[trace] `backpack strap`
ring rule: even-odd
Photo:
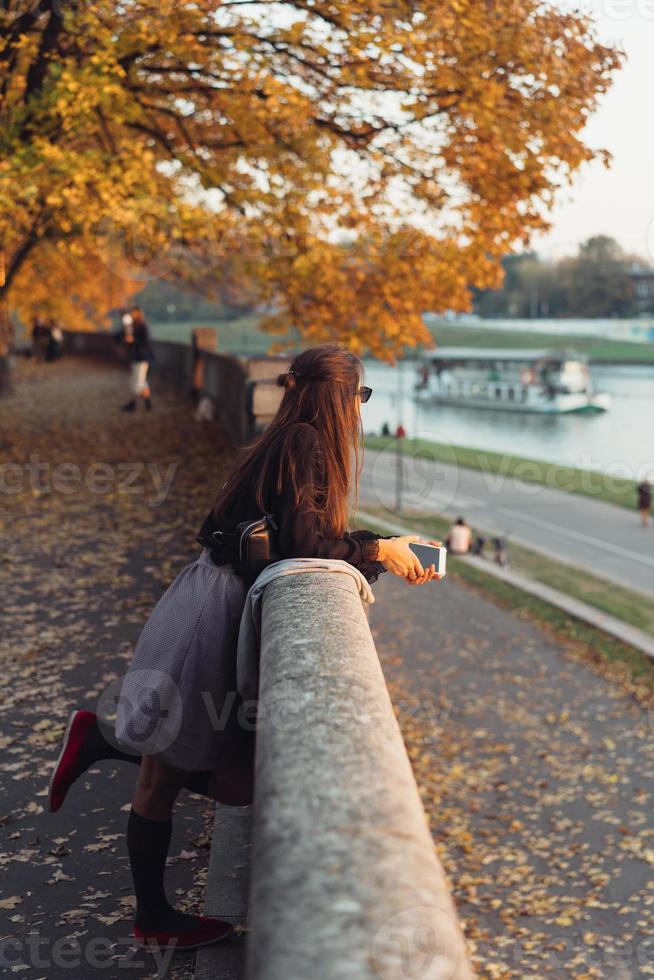
[[[228,532],[217,530],[206,536],[197,536],[196,541],[203,546],[210,549],[221,547],[223,545],[237,544],[240,535],[236,532]]]

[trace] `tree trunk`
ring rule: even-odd
[[[0,354],[0,397],[9,393],[11,386],[11,378],[9,360],[8,355]]]
[[[10,364],[9,359],[10,337],[10,327],[7,290],[5,279],[5,267],[4,250],[0,248],[0,395],[7,393],[10,388]]]

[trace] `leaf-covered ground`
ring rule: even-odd
[[[571,642],[568,646],[451,580],[414,590],[384,574],[376,587],[371,623],[439,852],[450,879],[480,977],[525,980],[548,978],[627,980],[654,976],[654,715],[628,691],[600,673]],[[426,588],[434,588],[427,603]]]
[[[124,369],[69,359],[51,366],[20,362],[14,395],[0,402],[1,485],[0,558],[2,703],[0,709],[0,973],[30,980],[81,977],[154,977],[158,966],[146,953],[130,954],[132,891],[123,833],[136,774],[134,766],[104,762],[73,787],[62,810],[54,816],[44,811],[45,791],[70,707],[95,707],[99,696],[126,668],[135,641],[152,606],[177,572],[198,553],[193,537],[212,500],[230,454],[219,425],[194,422],[190,403],[155,382],[155,411],[131,416],[118,410],[128,396]],[[178,808],[169,869],[170,891],[181,907],[202,909],[213,806],[198,797],[183,793]],[[192,955],[176,957],[166,975],[177,980],[192,975]]]

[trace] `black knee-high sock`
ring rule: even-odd
[[[128,753],[119,749],[106,738],[96,718],[88,729],[84,741],[79,753],[78,759],[80,774],[98,761],[109,759],[114,759],[140,765],[141,756]]]
[[[165,868],[172,832],[172,820],[160,821],[147,819],[141,816],[132,808],[129,814],[127,829],[127,845],[136,898],[135,925],[141,929],[160,932],[180,932],[196,927],[199,918],[174,910],[167,900],[164,883]]]
[[[79,756],[79,775],[96,763],[103,760],[114,760],[123,761],[136,765],[140,765],[142,756],[125,752],[119,749],[106,738],[99,724],[96,720],[89,728]],[[198,771],[190,773],[184,788],[199,795],[208,795],[209,784],[211,776],[211,771]]]
[[[165,895],[164,882],[164,871],[172,833],[172,820],[160,821],[148,820],[140,815],[132,808],[129,814],[127,828],[127,846],[134,885],[136,900],[136,922],[148,929],[150,920],[159,913],[166,912],[171,908]]]

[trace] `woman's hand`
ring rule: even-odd
[[[434,578],[442,578],[436,572],[433,564],[424,570],[418,558],[410,548],[408,543],[422,540],[418,535],[406,535],[393,538],[378,540],[379,550],[378,560],[384,564],[386,568],[394,574],[404,578],[411,585],[421,585]],[[440,546],[440,542],[430,541],[422,542]]]

